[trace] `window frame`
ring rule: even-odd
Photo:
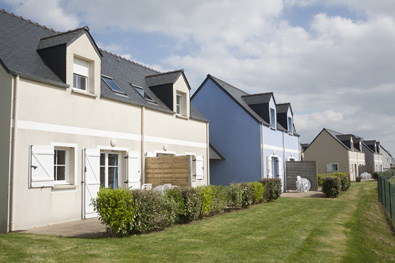
[[[88,92],[88,77],[75,73],[73,73],[73,89],[75,89],[81,91]],[[82,82],[85,82],[85,89],[80,88]],[[85,81],[82,81],[83,80]]]
[[[62,147],[54,146],[54,184],[70,184],[70,175],[69,177],[70,171],[70,148],[68,147]],[[60,166],[64,166],[65,172],[65,179],[63,180],[57,180],[57,167],[62,167]],[[65,152],[65,156],[64,165],[59,165],[57,162],[57,152],[60,152],[58,151],[63,151]]]
[[[79,57],[74,56],[73,65],[73,89],[84,92],[89,92],[90,90],[90,86],[89,88],[90,82],[89,77],[91,69],[90,61],[84,59]],[[85,89],[81,89],[77,83],[83,83],[79,81],[78,82],[75,80],[84,80],[85,84]],[[81,72],[86,71],[85,74]],[[83,70],[80,69],[83,68]]]
[[[130,84],[139,94],[139,95],[149,103],[156,105],[157,105],[157,103],[145,90],[145,89],[140,86],[130,83]],[[140,92],[141,91],[143,92]]]
[[[124,91],[112,77],[104,75],[102,75],[101,78],[106,84],[115,94],[119,95],[123,95],[127,96],[126,92]],[[107,79],[114,82],[115,85],[119,90],[114,89],[107,81],[106,79]]]
[[[293,132],[293,126],[292,117],[287,116],[289,117],[287,118],[288,120],[288,131],[291,135]]]
[[[176,110],[176,114],[181,116],[185,116],[185,114],[186,116],[184,107],[185,102],[184,101],[185,95],[179,92],[176,92],[176,104],[175,102]],[[180,104],[178,100],[178,99],[180,98]],[[180,109],[180,112],[177,110]]]

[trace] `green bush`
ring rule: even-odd
[[[265,201],[270,202],[268,201],[273,201],[279,198],[281,194],[281,180],[277,178],[265,178],[260,181],[264,188],[264,192],[263,196]]]
[[[212,214],[213,213],[214,205],[214,191],[213,187],[209,186],[202,186],[198,188],[198,189],[200,193],[201,203],[202,203],[201,210],[201,215],[203,216],[207,216]]]
[[[101,188],[98,193],[97,198],[92,201],[95,211],[97,211],[100,220],[107,226],[107,230],[113,233],[122,234],[128,234],[132,232],[134,227],[135,219],[137,214],[138,208],[134,200],[133,193],[127,189],[122,188],[118,189]]]
[[[241,208],[243,205],[243,186],[242,188],[241,184],[232,184],[227,187],[226,188],[228,196],[227,197],[227,206],[231,208]]]
[[[378,178],[379,173],[378,172],[374,172],[372,175],[372,178],[375,180],[379,179]]]
[[[318,186],[322,186],[322,182],[323,174],[318,174]]]
[[[264,188],[262,184],[258,182],[250,182],[249,184],[252,190],[252,194],[253,198],[252,203],[255,204],[259,203],[263,200]]]
[[[133,190],[134,200],[137,206],[137,212],[134,224],[133,230],[138,233],[151,231],[165,228],[175,223],[177,212],[177,205],[174,199],[170,198],[166,195],[163,195],[159,192],[154,191],[138,190]]]
[[[165,191],[165,195],[174,200],[176,204],[177,210],[176,208],[177,221],[180,223],[185,223],[189,222],[194,219],[197,219],[200,215],[202,203],[201,198],[199,191],[195,188],[176,188],[170,189]]]
[[[253,198],[254,199],[251,185],[247,183],[241,183],[240,185],[242,189],[242,207],[246,208],[247,207],[251,206],[253,202]]]
[[[341,191],[347,191],[349,188],[351,184],[350,180],[350,176],[346,173],[345,173],[335,172],[337,173],[333,173],[330,175],[336,177],[340,178],[341,187]]]
[[[323,177],[323,181],[322,190],[324,194],[328,197],[337,197],[340,193],[340,187],[341,189],[340,182],[340,178],[338,177],[329,176],[327,177]]]
[[[212,185],[210,186],[213,190],[213,195],[214,193],[213,200],[214,205],[213,208],[212,213],[216,214],[218,213],[222,213],[224,212],[224,208],[226,207],[228,202],[227,199],[228,194],[227,193],[226,187],[222,186],[214,186]]]

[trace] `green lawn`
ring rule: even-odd
[[[390,262],[395,260],[395,238],[384,216],[384,211],[377,201],[376,182],[352,183],[351,189],[336,199],[306,198],[281,198],[274,202],[257,205],[247,209],[197,221],[187,225],[177,225],[164,231],[143,235],[120,238],[80,239],[17,233],[0,235],[0,262],[24,262],[35,261],[56,262],[60,261],[75,262],[104,262],[119,261],[144,262],[314,262]]]

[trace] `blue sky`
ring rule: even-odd
[[[295,116],[295,124],[303,142],[310,142],[323,127],[346,133],[351,133],[365,138],[378,140],[395,155],[395,119],[394,115],[395,79],[395,1],[387,0],[264,0],[233,1],[229,0],[214,1],[204,0],[163,1],[159,0],[109,0],[0,0],[0,8],[60,31],[65,31],[86,25],[90,27],[92,36],[101,48],[162,71],[184,69],[194,92],[207,75],[211,74],[248,92],[253,93],[273,91],[278,103],[291,102]]]

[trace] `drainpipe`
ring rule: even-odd
[[[285,145],[285,133],[283,130],[282,134],[283,142],[283,170],[284,184],[283,189],[286,190],[286,185],[287,181],[286,174],[286,160],[285,155],[286,157],[285,150],[286,150]]]
[[[19,75],[16,75],[14,81],[12,93],[12,104],[11,108],[12,112],[12,124],[13,128],[12,128],[11,151],[11,166],[9,180],[9,227],[8,231],[10,232],[14,230],[13,222],[14,216],[14,211],[13,207],[14,203],[14,195],[15,175],[14,177],[16,166],[16,151],[17,131],[18,127],[17,123],[18,117],[18,107],[17,103],[18,93],[17,94],[18,89],[19,79],[20,79]]]
[[[141,110],[141,175],[140,175],[142,178],[142,184],[145,184],[145,163],[144,146],[144,115],[145,107],[142,107]]]
[[[207,145],[206,149],[206,153],[207,171],[206,170],[207,178],[207,185],[210,185],[210,162],[209,147],[210,149],[209,142],[209,124],[207,121],[206,126],[206,145]]]
[[[261,156],[260,160],[261,162],[261,179],[265,178],[264,177],[264,173],[265,169],[264,171],[265,165],[264,167],[265,161],[264,154],[264,150],[263,133],[263,125],[261,122],[260,127],[260,140]]]

